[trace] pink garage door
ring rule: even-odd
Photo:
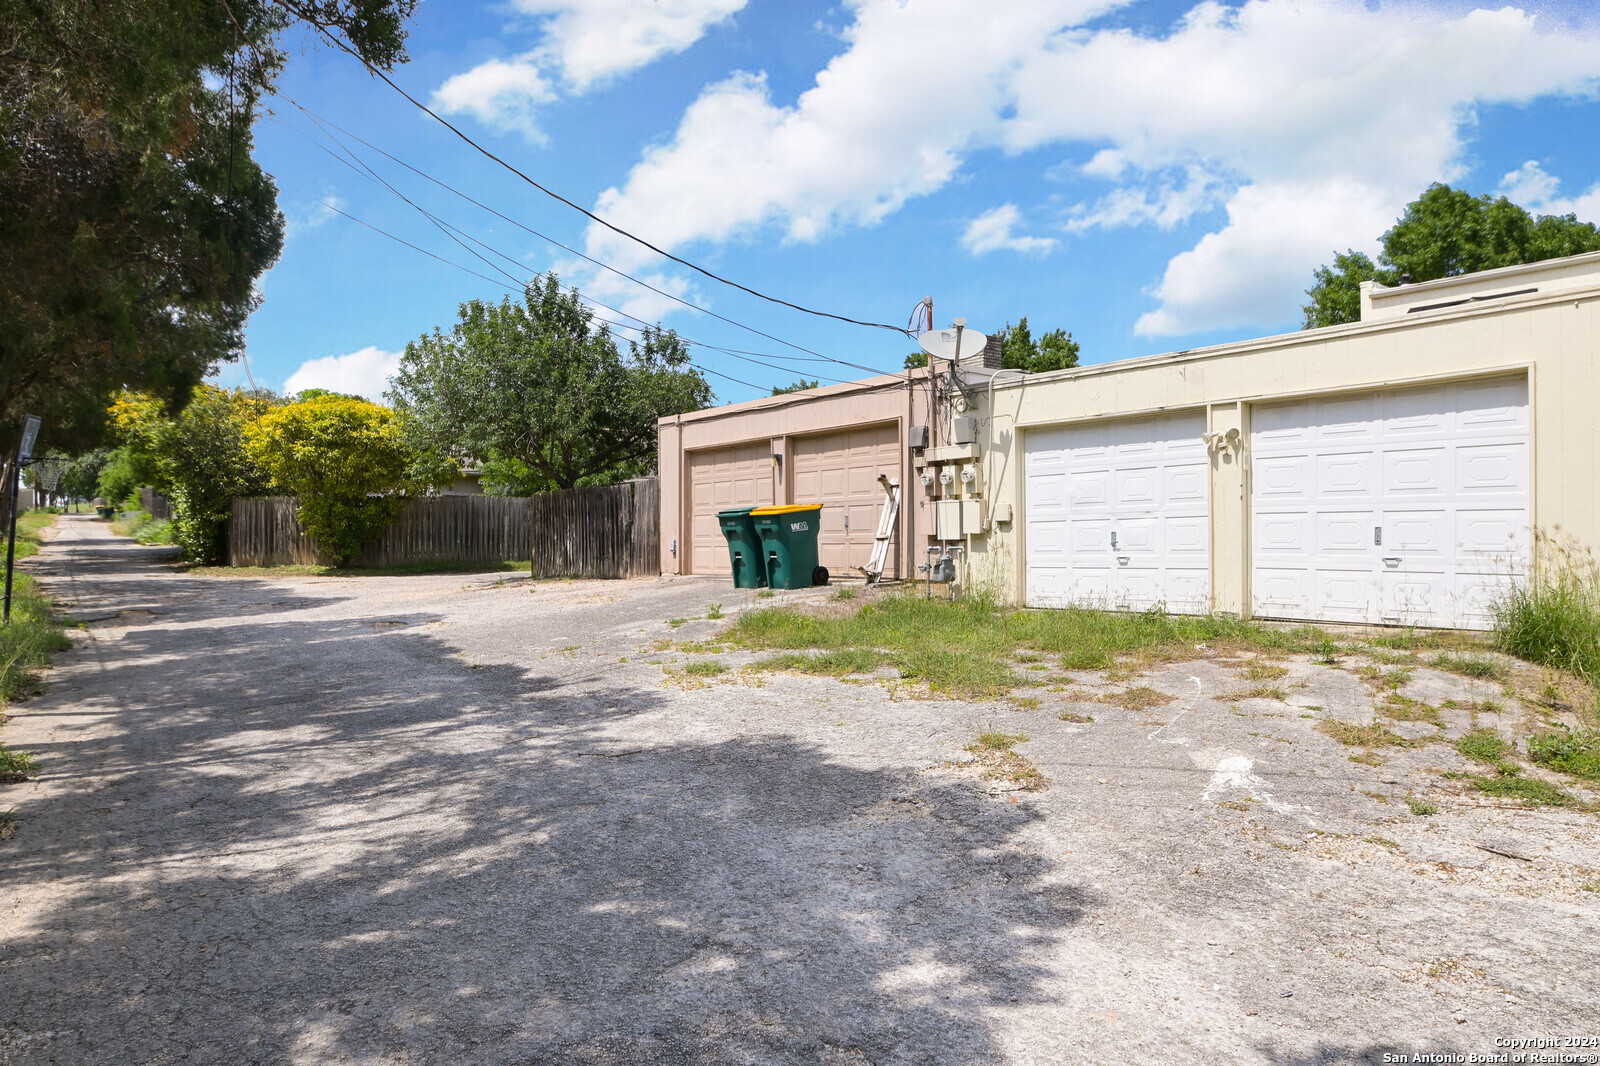
[[[765,440],[758,443],[690,454],[691,518],[691,546],[690,573],[732,575],[728,551],[717,517],[719,510],[772,505],[774,476],[770,442]]]
[[[902,456],[897,423],[889,423],[797,439],[793,443],[793,504],[823,503],[819,548],[821,563],[834,575],[859,577],[873,550],[874,538],[885,496],[877,476],[902,477]],[[898,577],[899,535],[892,538],[884,577]]]

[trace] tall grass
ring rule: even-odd
[[[1491,606],[1497,648],[1522,660],[1572,672],[1592,684],[1600,684],[1600,570],[1591,551],[1536,530],[1533,575],[1526,581],[1512,584]]]
[[[29,575],[17,572],[13,592],[11,623],[0,628],[0,705],[33,693],[38,689],[36,670],[49,664],[52,653],[70,648],[70,643],[51,615],[49,601],[40,594]]]

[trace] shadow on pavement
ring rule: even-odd
[[[696,741],[661,694],[596,670],[552,676],[500,665],[475,669],[419,628],[427,614],[381,630],[367,620],[266,620],[178,629],[156,624],[126,631],[77,700],[110,707],[96,734],[38,747],[51,776],[93,775],[101,782],[34,805],[22,836],[6,844],[0,890],[7,899],[47,882],[52,892],[4,937],[0,969],[10,1007],[0,1057],[12,1062],[307,1062],[342,1061],[622,1063],[895,1062],[982,1063],[1004,1057],[986,1018],[997,1006],[1041,1001],[1047,953],[1091,901],[1012,843],[1036,815],[911,773],[846,766],[812,745],[776,735]],[[194,622],[224,613],[203,596],[171,616]],[[56,696],[40,712],[64,713]]]

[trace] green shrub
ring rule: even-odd
[[[1589,780],[1600,780],[1600,732],[1563,730],[1528,738],[1529,757],[1537,764]]]

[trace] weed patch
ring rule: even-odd
[[[1242,676],[1247,680],[1259,682],[1264,682],[1276,680],[1288,674],[1288,669],[1275,663],[1259,661],[1251,661],[1242,671]]]
[[[1047,779],[1032,761],[1014,751],[1014,745],[1028,740],[1026,735],[990,731],[980,734],[965,750],[974,755],[974,761],[981,769],[983,779],[1009,782],[1022,791],[1037,792],[1049,787]]]
[[[1375,767],[1383,765],[1388,761],[1371,750],[1349,755],[1348,760],[1352,762]]]
[[[1542,766],[1588,780],[1600,780],[1600,732],[1566,730],[1528,738],[1528,752],[1532,761]]]
[[[1094,717],[1090,716],[1068,711],[1058,715],[1058,719],[1062,721],[1074,723],[1090,723],[1094,721]]]
[[[1399,747],[1410,747],[1411,742],[1380,723],[1357,725],[1334,719],[1320,719],[1317,724],[1317,729],[1343,745],[1371,748],[1388,746]]]
[[[1501,798],[1516,799],[1526,806],[1574,806],[1577,802],[1573,796],[1554,785],[1538,779],[1523,777],[1516,766],[1500,764],[1494,777],[1472,776],[1471,781],[1480,793]]]
[[[727,668],[724,664],[717,660],[711,659],[702,659],[690,662],[684,666],[683,671],[686,675],[694,677],[712,677],[725,673]]]
[[[1096,701],[1121,707],[1128,710],[1143,710],[1175,701],[1176,697],[1162,693],[1148,686],[1137,686],[1117,692],[1104,694]]]
[[[52,617],[48,599],[42,595],[29,575],[17,572],[14,581],[11,624],[0,628],[0,705],[37,693],[41,689],[36,671],[49,665],[52,655],[71,646],[62,629]]]
[[[1490,764],[1496,763],[1514,750],[1514,745],[1492,730],[1477,729],[1457,739],[1455,746],[1458,752],[1469,759]]]
[[[1502,666],[1490,659],[1479,656],[1442,653],[1432,659],[1429,665],[1435,668],[1455,673],[1471,678],[1485,680],[1496,680],[1505,676],[1506,672]]]
[[[36,773],[38,769],[37,761],[32,753],[13,750],[0,745],[0,783],[12,783],[22,781]]]
[[[1230,693],[1223,697],[1227,702],[1238,702],[1249,699],[1261,699],[1282,702],[1287,699],[1287,692],[1281,687],[1262,684],[1247,689]]]
[[[838,677],[853,674],[870,673],[883,665],[884,654],[871,649],[844,649],[836,651],[817,653],[787,653],[767,657],[752,664],[750,669],[825,675]]]
[[[1600,683],[1600,569],[1590,552],[1535,530],[1535,575],[1531,580],[1513,585],[1491,605],[1496,648],[1522,660],[1572,672],[1592,685]]]
[[[1370,836],[1362,838],[1364,842],[1369,843],[1389,849],[1398,851],[1399,845],[1395,840],[1379,836]]]
[[[1404,799],[1412,813],[1417,816],[1429,816],[1437,813],[1438,809],[1437,805],[1409,795]]]
[[[709,605],[705,618],[712,620],[721,620],[724,616],[722,603],[714,603]]]

